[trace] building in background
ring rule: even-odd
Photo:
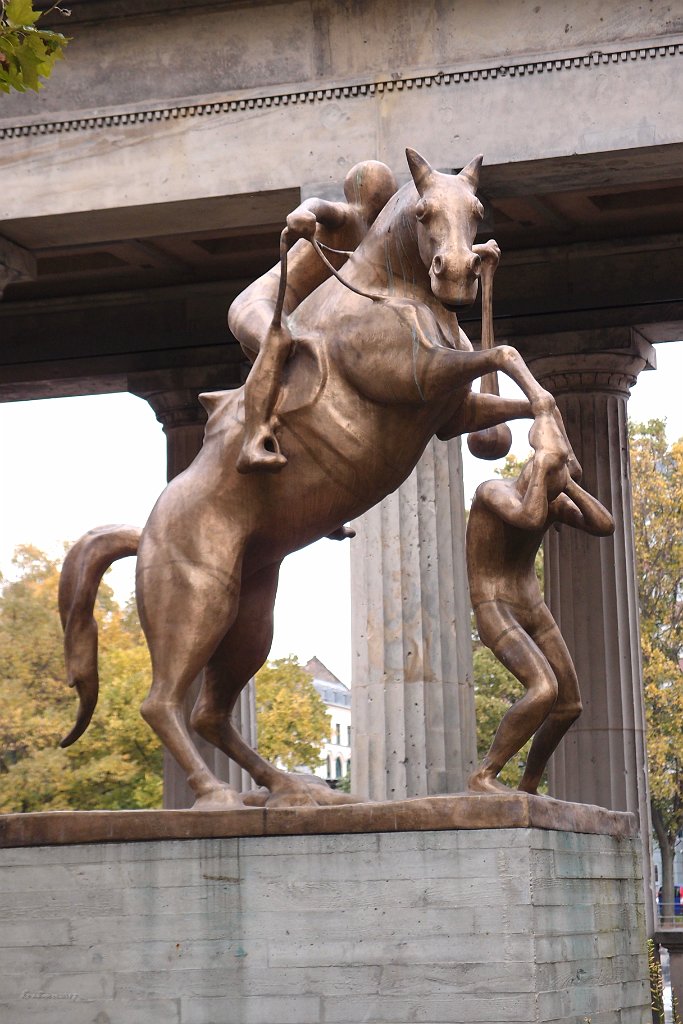
[[[330,721],[330,727],[328,739],[321,752],[322,764],[314,773],[330,782],[335,782],[344,778],[349,774],[351,765],[351,690],[335,676],[315,655],[303,668],[310,675],[316,690],[325,704]]]

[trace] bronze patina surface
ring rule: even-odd
[[[503,345],[476,352],[459,326],[455,309],[476,299],[482,262],[497,254],[493,244],[480,255],[473,243],[484,210],[476,196],[481,156],[454,175],[438,173],[417,152],[406,150],[411,178],[376,215],[377,205],[393,190],[393,179],[384,165],[373,165],[377,187],[343,209],[361,240],[340,271],[330,265],[328,278],[311,290],[309,261],[292,258],[294,275],[278,289],[287,336],[269,337],[268,321],[277,330],[281,312],[270,275],[255,284],[232,318],[252,359],[267,337],[278,352],[263,381],[250,390],[264,402],[259,419],[243,389],[201,396],[209,414],[202,450],[188,469],[168,484],[144,528],[104,527],[85,535],[66,557],[60,596],[69,681],[79,693],[77,724],[62,743],[67,746],[85,731],[97,702],[97,636],[91,608],[102,571],[116,558],[138,551],[136,593],[141,622],[152,655],[153,682],[141,713],[185,772],[196,797],[196,809],[244,808],[241,795],[213,775],[193,744],[185,721],[184,698],[201,671],[204,681],[190,720],[198,733],[236,761],[269,794],[267,808],[354,803],[358,799],[278,770],[246,744],[230,720],[239,693],[266,660],[272,640],[272,615],[280,563],[286,555],[326,535],[335,534],[406,480],[433,435],[443,439],[486,429],[512,418],[553,415],[556,400],[538,384],[515,349]],[[501,369],[519,385],[525,397],[513,400],[471,391],[472,380]],[[288,224],[323,258],[316,226],[330,211],[315,205]],[[261,301],[267,316],[248,320]],[[242,313],[254,328],[247,332]]]
[[[530,431],[529,442],[534,451],[516,479],[488,480],[477,488],[467,524],[467,559],[470,593],[480,639],[525,688],[525,694],[506,712],[485,758],[469,780],[469,789],[485,793],[508,789],[496,778],[504,766],[534,736],[519,789],[536,793],[548,760],[582,709],[578,680],[571,656],[543,596],[536,572],[535,559],[546,532],[552,525],[562,523],[598,537],[612,535],[616,524],[609,512],[577,483],[581,473],[558,412],[538,415]]]
[[[591,805],[570,803],[521,793],[490,795],[462,794],[332,807],[243,808],[226,811],[172,810],[100,811],[58,811],[0,816],[0,847],[11,847],[173,839],[394,832],[469,829],[533,828],[631,838],[637,834],[636,816],[629,812],[615,812]]]

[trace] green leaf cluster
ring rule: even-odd
[[[32,0],[0,0],[0,91],[8,93],[12,90],[23,92],[29,89],[37,92],[42,86],[44,81],[50,74],[56,61],[63,58],[63,50],[69,40],[64,34],[55,31],[36,27],[43,14],[34,10]]]
[[[73,725],[77,704],[75,693],[67,687],[62,652],[62,632],[57,609],[59,562],[28,546],[16,550],[17,580],[0,584],[0,813],[60,809],[123,809],[161,806],[162,791],[162,750],[158,739],[141,718],[138,709],[148,690],[151,676],[148,652],[137,619],[130,609],[120,610],[107,584],[101,585],[96,610],[100,634],[100,698],[91,725],[81,741],[63,751],[57,744]]]
[[[289,771],[299,768],[316,769],[321,763],[321,750],[329,735],[330,721],[324,703],[317,692],[309,675],[293,655],[267,663],[255,676],[255,687],[258,746],[259,753],[268,760]]]

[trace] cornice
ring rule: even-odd
[[[32,118],[18,124],[0,125],[0,139],[105,129],[112,127],[142,125],[157,121],[166,121],[301,104],[312,104],[426,88],[460,87],[475,82],[504,78],[517,79],[526,77],[570,72],[636,61],[671,58],[683,55],[683,41],[677,39],[666,43],[652,42],[629,48],[592,50],[548,57],[525,58],[507,63],[482,62],[480,66],[459,68],[447,71],[441,69],[409,76],[389,75],[370,81],[357,81],[334,85],[314,83],[301,86],[287,86],[275,91],[253,90],[227,96],[206,98],[199,102],[187,101],[121,109],[109,109],[87,115],[76,114],[51,120]]]

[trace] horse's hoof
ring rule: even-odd
[[[244,808],[245,805],[240,795],[232,788],[226,786],[222,786],[211,790],[203,794],[196,799],[191,810],[228,810]]]
[[[254,807],[261,807],[265,806],[270,795],[270,791],[264,787],[260,787],[256,789],[245,791],[240,794],[242,800],[245,806]]]
[[[318,803],[313,794],[301,788],[293,788],[272,793],[266,801],[265,805],[268,809],[283,808],[289,808],[303,806],[318,806]]]
[[[330,540],[342,541],[348,539],[352,539],[356,537],[356,532],[353,528],[343,525],[338,528],[327,535]]]
[[[284,807],[311,806],[316,807],[362,803],[367,801],[351,794],[333,790],[323,782],[322,786],[306,783],[281,789],[271,794],[267,801],[265,806],[270,809]]]

